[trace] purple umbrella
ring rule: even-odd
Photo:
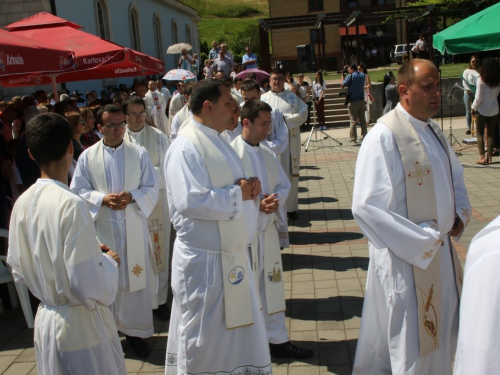
[[[258,81],[260,85],[264,79],[270,77],[270,74],[262,70],[255,68],[253,69],[248,69],[241,72],[236,75],[235,77],[244,79],[245,80],[247,74],[249,73],[253,73],[256,75],[257,81]]]

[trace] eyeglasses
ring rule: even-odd
[[[123,128],[127,125],[126,122],[121,122],[123,123],[111,123],[103,125],[102,126],[108,129],[113,129],[113,130],[117,128]]]
[[[142,111],[138,113],[131,112],[133,113],[128,113],[127,115],[131,117],[141,117],[145,115],[145,111]]]

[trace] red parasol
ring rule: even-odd
[[[4,30],[0,30],[0,78],[5,79],[12,75],[25,75],[36,74],[40,72],[51,73],[71,69],[74,63],[73,58],[73,53],[66,48],[61,48],[49,47],[44,43],[39,43],[18,35],[10,33]]]
[[[162,73],[165,69],[162,61],[103,39],[80,30],[81,26],[51,14],[43,12],[6,26],[12,34],[26,37],[34,41],[38,41],[56,48],[64,48],[74,51],[75,57],[72,71],[58,74],[42,74],[22,79],[12,78],[1,82],[2,86],[9,87],[42,84],[53,82],[53,76],[56,83],[126,76],[150,75]]]

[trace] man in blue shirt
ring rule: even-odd
[[[217,41],[213,41],[212,43],[212,47],[213,47],[209,52],[209,59],[211,62],[212,64],[219,56],[220,47],[219,49],[218,47],[218,43]]]
[[[246,53],[242,58],[242,64],[245,68],[246,69],[253,69],[257,68],[257,58],[255,54],[253,54],[251,49],[248,45],[245,49]]]
[[[367,133],[367,128],[365,116],[365,108],[366,104],[364,100],[364,93],[365,75],[357,70],[357,66],[353,64],[348,67],[349,74],[341,84],[342,89],[348,87],[348,92],[350,96],[349,107],[350,129],[350,143],[356,143],[357,139],[356,123],[359,122],[362,130],[363,139]]]

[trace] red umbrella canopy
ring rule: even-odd
[[[38,74],[42,72],[48,73],[71,69],[74,63],[72,53],[69,49],[50,47],[43,43],[36,42],[19,35],[12,34],[4,30],[0,30],[0,78],[6,78],[11,75],[23,75]]]
[[[85,80],[125,76],[149,75],[161,73],[165,69],[162,61],[103,39],[80,30],[81,26],[48,13],[43,12],[11,24],[6,27],[13,34],[29,38],[34,41],[43,41],[56,48],[66,48],[75,52],[74,70],[70,73],[56,74],[57,83]],[[2,81],[2,85],[8,87],[48,83],[49,78],[42,75],[35,77],[31,77],[29,82],[13,79]]]

